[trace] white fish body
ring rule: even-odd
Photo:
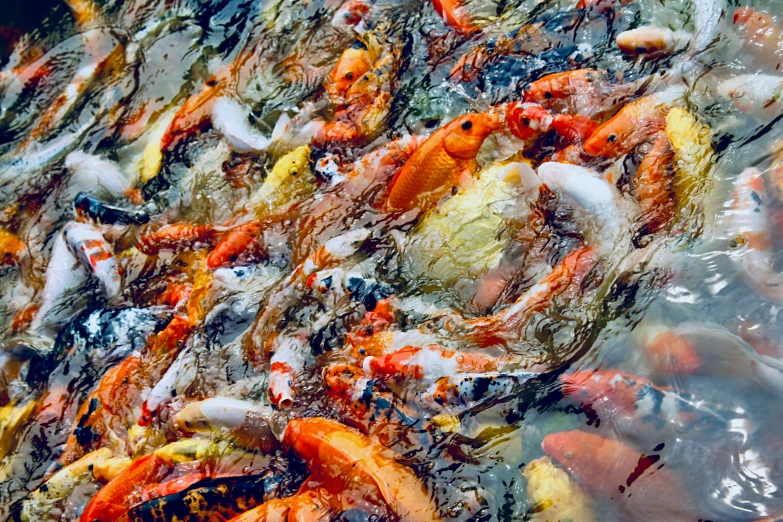
[[[257,153],[265,151],[273,140],[264,136],[248,123],[249,111],[236,101],[224,97],[219,99],[215,102],[212,114],[212,123],[226,138],[235,152],[242,153],[252,152]]]
[[[114,255],[111,245],[106,241],[101,232],[96,226],[84,223],[71,222],[64,227],[62,233],[68,247],[77,259],[100,280],[108,297],[115,297],[120,293],[122,280],[118,261]]]

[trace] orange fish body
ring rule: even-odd
[[[751,7],[740,7],[734,12],[733,23],[741,27],[743,35],[750,45],[751,51],[761,59],[768,67],[779,70],[783,60],[783,35],[780,28],[770,14],[756,10]]]
[[[156,455],[152,453],[139,458],[130,465],[126,470],[116,477],[95,494],[87,505],[81,517],[81,522],[111,522],[115,521],[141,500],[141,490],[145,487],[159,481],[170,468],[159,461]]]
[[[357,41],[342,53],[335,66],[325,80],[326,89],[329,96],[333,103],[336,103],[345,96],[349,88],[361,78],[372,66],[372,60],[366,45],[359,41]]]
[[[602,71],[591,69],[579,69],[577,70],[550,74],[528,84],[525,88],[524,101],[544,104],[549,100],[563,99],[589,91],[596,80],[601,78],[606,74]]]
[[[616,115],[596,129],[585,142],[583,148],[589,155],[609,158],[625,154],[651,136],[664,129],[665,125],[665,118],[671,105],[664,103],[655,95],[649,95],[627,105]]]
[[[382,499],[400,519],[411,522],[440,520],[437,510],[424,486],[410,469],[396,462],[391,452],[371,439],[338,422],[322,418],[291,419],[284,436],[283,446],[291,449],[306,462],[311,472],[321,474],[326,481],[335,480],[342,482],[362,482],[364,496]]]
[[[469,34],[481,29],[471,18],[465,6],[461,4],[459,0],[431,0],[435,10],[448,26],[463,34]]]
[[[459,184],[459,177],[467,171],[472,174],[477,168],[475,158],[484,140],[500,126],[499,116],[489,113],[465,115],[454,120],[431,135],[413,154],[393,178],[386,205],[387,210],[407,211],[416,208],[427,209],[445,195],[454,186]]]
[[[542,446],[545,452],[553,457],[584,485],[592,495],[601,499],[616,501],[636,519],[662,521],[691,520],[692,503],[677,478],[665,468],[661,469],[660,455],[643,455],[623,443],[601,437],[592,433],[576,430],[548,435],[544,438]]]
[[[243,256],[257,257],[262,254],[262,250],[258,242],[259,236],[263,225],[261,221],[256,220],[241,225],[230,232],[217,244],[215,248],[209,255],[207,259],[207,264],[210,268],[214,269],[226,266],[234,263]]]
[[[643,221],[649,232],[653,233],[664,227],[674,219],[675,205],[674,194],[668,189],[672,179],[670,170],[674,157],[674,153],[666,134],[661,132],[654,142],[652,150],[644,157],[637,170],[635,178],[636,191],[642,213]]]
[[[0,228],[0,266],[7,265],[13,265],[18,261],[20,254],[25,250],[25,244],[19,240],[17,236],[1,227]]]
[[[642,345],[647,362],[651,369],[657,373],[668,375],[676,375],[691,374],[701,369],[701,360],[692,343],[683,336],[672,330],[665,329],[657,332],[653,332],[643,340]]]

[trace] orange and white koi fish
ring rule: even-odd
[[[780,76],[768,74],[745,74],[722,80],[717,83],[717,94],[726,98],[739,110],[763,121],[770,121],[783,112],[783,80]]]
[[[751,7],[740,7],[734,12],[733,23],[740,28],[740,33],[746,41],[752,53],[759,57],[761,64],[779,72],[783,64],[783,35],[780,27],[775,21],[772,15],[755,9]]]
[[[701,368],[702,362],[692,343],[675,329],[659,324],[643,324],[636,328],[634,332],[639,339],[648,365],[654,372],[664,375],[687,375],[695,372]]]
[[[532,82],[525,86],[524,101],[530,103],[536,103],[555,113],[559,113],[564,110],[569,114],[573,114],[588,118],[596,118],[619,103],[629,89],[613,83],[614,78],[604,70],[594,69],[578,69],[576,70],[550,74]]]
[[[113,297],[119,294],[122,281],[119,265],[111,246],[104,238],[99,229],[93,225],[83,223],[71,222],[64,227],[62,233],[68,247],[81,264],[100,280],[108,297]]]
[[[625,154],[641,143],[665,128],[665,117],[674,102],[682,97],[685,88],[681,86],[676,86],[657,93],[643,97],[623,107],[620,112],[597,128],[584,144],[583,149],[590,155],[611,158]]]
[[[365,32],[365,22],[370,14],[370,6],[366,4],[363,0],[347,0],[335,13],[331,21],[331,25],[336,28],[346,31],[353,30],[360,34]]]
[[[446,194],[453,186],[465,183],[478,168],[475,158],[485,139],[493,132],[499,129],[501,124],[500,117],[495,113],[467,114],[454,120],[432,134],[413,154],[393,178],[385,208],[390,211],[408,211],[414,209],[427,210]]]
[[[653,439],[678,434],[696,429],[724,429],[730,417],[719,407],[685,392],[675,391],[657,386],[647,379],[613,370],[599,371],[584,370],[561,376],[564,394],[585,407],[589,407],[603,423],[618,427],[631,436],[642,439],[647,436]]]
[[[538,137],[551,130],[569,142],[582,142],[587,139],[598,126],[598,123],[588,118],[577,115],[573,116],[568,114],[556,114],[552,113],[539,104],[526,102],[513,102],[501,107],[505,115],[506,124],[513,135],[522,140],[527,140]]]
[[[363,366],[365,373],[373,377],[393,381],[407,381],[411,379],[431,383],[443,377],[462,373],[499,371],[515,362],[511,357],[495,357],[479,352],[462,352],[443,349],[437,345],[429,345],[425,347],[408,346],[396,351],[377,357],[369,356],[364,359]]]
[[[361,483],[365,494],[371,498],[382,499],[394,514],[401,520],[408,522],[442,520],[425,487],[411,470],[395,461],[395,454],[367,437],[335,421],[322,418],[291,419],[284,436],[283,445],[293,451],[304,460],[311,472],[321,475],[325,480],[351,484]]]
[[[494,315],[464,321],[464,327],[468,329],[468,336],[482,346],[488,346],[494,344],[504,344],[518,337],[521,330],[527,323],[534,313],[548,308],[558,296],[566,297],[578,294],[581,283],[599,260],[593,248],[580,248],[571,252],[546,277],[529,289],[509,307]]]
[[[730,246],[736,249],[736,258],[745,278],[762,295],[776,302],[783,302],[783,275],[776,272],[773,266],[773,244],[770,232],[768,211],[769,199],[761,172],[755,168],[747,168],[735,180],[734,197],[731,210],[728,216],[730,229]]]
[[[294,405],[294,401],[296,394],[296,378],[312,361],[312,351],[308,339],[308,331],[299,331],[292,335],[282,333],[275,335],[267,344],[271,353],[268,390],[272,403],[283,409],[291,409]]]
[[[621,442],[601,437],[592,433],[577,430],[547,435],[542,444],[544,451],[555,459],[595,497],[605,501],[616,502],[635,519],[653,521],[694,520],[701,517],[694,516],[694,511],[698,511],[698,504],[694,504],[686,494],[683,486],[674,474],[662,467],[661,456],[657,454],[644,455]]]

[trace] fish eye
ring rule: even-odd
[[[545,99],[550,99],[554,96],[553,95],[550,91],[546,91],[544,94]]]
[[[736,249],[742,246],[747,243],[747,239],[743,236],[739,235],[741,236],[736,236],[729,239],[727,244],[728,248],[732,249]]]
[[[425,127],[428,128],[433,128],[437,126],[439,121],[439,120],[434,118],[429,120],[425,123]]]
[[[291,175],[294,176],[296,176],[298,174],[297,170],[293,170],[292,172],[291,170]]]
[[[611,143],[615,142],[617,138],[617,134],[613,133],[607,137],[607,141]]]
[[[353,80],[354,76],[353,72],[350,72],[350,71],[345,75],[345,79],[349,80]]]
[[[461,126],[462,129],[466,131],[471,129],[472,127],[472,123],[470,120],[466,120],[468,121],[463,122]]]
[[[564,457],[567,459],[571,459],[573,456],[573,452],[569,450],[566,450],[564,453]]]
[[[523,124],[527,126],[529,126],[530,122],[530,119],[526,117],[522,119]]]
[[[193,426],[191,422],[189,421],[185,421],[185,424],[186,428],[191,429]]]

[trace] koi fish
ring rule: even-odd
[[[677,434],[698,429],[724,429],[728,420],[726,414],[716,406],[685,392],[677,392],[656,386],[650,380],[616,371],[578,371],[569,375],[562,375],[563,393],[583,406],[590,407],[602,421],[615,425],[622,425],[628,427],[628,431],[638,437],[648,434],[659,437],[663,434]]]
[[[701,360],[692,343],[675,329],[660,325],[641,325],[634,331],[640,340],[646,361],[652,370],[658,373],[666,375],[691,374],[701,368]]]
[[[370,6],[366,4],[363,0],[348,0],[336,11],[331,21],[332,26],[346,31],[353,30],[361,34],[365,31],[364,23],[370,12]]]
[[[143,210],[130,210],[108,205],[104,203],[97,198],[88,193],[80,192],[74,200],[74,207],[79,217],[87,218],[98,224],[141,225],[148,222],[150,218],[149,213]]]
[[[624,208],[622,199],[616,187],[593,171],[577,165],[552,162],[547,162],[540,165],[537,172],[542,182],[553,192],[570,203],[574,204],[588,215],[593,226],[588,225],[585,230],[588,244],[594,247],[601,256],[627,247],[627,240],[631,226],[628,216],[630,212]]]
[[[577,430],[547,435],[542,444],[543,450],[569,471],[593,496],[602,500],[616,502],[635,519],[652,521],[695,520],[694,513],[698,508],[684,492],[684,487],[676,477],[659,463],[661,457],[657,454],[643,455],[621,442],[603,438],[594,434]]]
[[[783,38],[780,27],[775,22],[774,18],[769,14],[750,7],[741,7],[735,10],[732,23],[740,28],[740,33],[748,43],[751,52],[758,56],[765,66],[778,71],[783,63]]]
[[[661,133],[654,139],[651,150],[644,157],[640,163],[634,178],[636,195],[639,201],[642,221],[648,232],[653,233],[667,226],[673,219],[677,207],[675,195],[670,189],[673,181],[673,174],[671,170],[674,160],[674,151],[665,133]]]
[[[775,75],[765,74],[745,74],[719,81],[716,88],[718,95],[728,99],[737,109],[762,121],[771,121],[783,111],[783,78]]]
[[[138,505],[126,512],[117,522],[161,522],[175,520],[182,522],[196,522],[206,520],[229,520],[270,499],[277,491],[280,481],[280,477],[251,477],[211,478],[198,482],[195,486],[174,494],[153,499]],[[86,522],[83,517],[81,522]]]
[[[111,298],[116,296],[120,293],[122,280],[118,262],[109,243],[105,240],[99,229],[93,225],[72,222],[65,225],[62,234],[69,249],[82,265],[100,280],[108,297]]]
[[[555,520],[565,522],[571,521],[592,522],[596,520],[589,498],[577,483],[571,479],[565,471],[555,465],[549,457],[542,457],[529,463],[522,472],[527,481],[527,493],[532,503],[530,520],[536,522],[547,522]]]
[[[34,491],[22,503],[21,516],[22,522],[33,522],[57,515],[58,504],[68,497],[79,484],[90,480],[93,476],[93,468],[112,458],[112,452],[107,448],[101,448],[86,455],[56,473]]]
[[[464,179],[472,175],[478,168],[475,158],[486,137],[500,128],[500,117],[493,113],[465,115],[454,120],[431,135],[413,154],[396,174],[392,180],[386,204],[386,210],[408,211],[415,208],[426,210],[446,194],[452,186],[465,183]]]
[[[634,55],[655,55],[668,54],[672,53],[685,42],[690,40],[690,35],[681,31],[673,31],[664,27],[650,26],[641,26],[635,29],[624,31],[616,36],[616,43],[619,49],[627,54]]]
[[[324,82],[327,93],[333,104],[337,104],[342,103],[349,88],[353,85],[371,69],[375,57],[366,44],[361,40],[356,40],[352,45],[343,52],[332,70],[326,78]]]
[[[768,209],[769,199],[761,172],[755,168],[747,168],[735,180],[734,197],[732,204],[732,209],[728,216],[731,236],[729,246],[736,249],[739,264],[746,280],[764,296],[777,302],[783,302],[783,276],[775,271],[772,263],[773,253],[773,242],[770,234]]]
[[[312,355],[312,350],[307,339],[308,335],[306,331],[301,331],[292,335],[282,334],[275,335],[269,344],[271,353],[268,390],[272,403],[283,409],[291,409],[294,405],[294,399],[296,395],[295,382],[298,375],[311,363]]]
[[[349,480],[361,480],[367,496],[383,500],[397,517],[406,522],[442,520],[424,486],[410,469],[396,462],[393,453],[367,437],[337,422],[322,418],[291,419],[283,439],[283,446],[292,450],[305,461],[310,471],[321,475],[326,480],[336,480],[342,482]]]
[[[416,394],[415,399],[417,403],[426,408],[438,411],[453,408],[469,408],[479,402],[507,396],[513,393],[516,388],[523,383],[538,375],[537,373],[512,373],[485,372],[481,373],[467,373],[443,377],[439,379],[426,390]]]
[[[264,136],[247,121],[251,111],[232,99],[225,97],[221,97],[215,101],[211,116],[213,127],[220,131],[229,142],[234,151],[241,154],[251,152],[256,153],[265,152],[276,136],[268,137]]]
[[[265,223],[259,220],[254,220],[238,226],[227,233],[217,244],[207,258],[207,264],[212,270],[247,260],[256,260],[264,256],[264,249],[259,242],[259,237],[264,227]]]
[[[166,225],[152,232],[145,232],[141,234],[136,246],[142,252],[150,256],[157,255],[160,250],[167,250],[176,251],[193,248],[194,244],[199,243],[208,245],[220,235],[212,225],[198,225],[187,223],[176,223],[170,225]]]
[[[458,32],[466,35],[474,32],[480,30],[480,27],[472,20],[467,7],[458,0],[432,0],[432,4],[435,11],[444,21],[450,27],[454,29]]]
[[[437,345],[429,345],[425,347],[408,346],[396,351],[377,357],[367,356],[363,362],[364,372],[371,376],[377,378],[400,381],[415,380],[430,383],[446,376],[452,376],[459,373],[484,372],[498,371],[514,363],[513,357],[493,357],[480,352],[462,352],[443,349]]]
[[[88,274],[82,267],[67,245],[63,233],[56,234],[45,276],[45,283],[38,311],[31,324],[31,329],[35,331],[40,330],[46,323],[53,323],[63,319],[64,314],[71,311],[70,306],[65,306],[64,298],[88,280]]]
[[[4,228],[0,227],[0,266],[11,265],[15,265],[25,248],[25,244],[14,234]]]
[[[529,289],[509,307],[494,315],[462,321],[461,328],[467,330],[468,337],[481,346],[506,343],[518,336],[521,329],[526,325],[533,313],[540,311],[550,306],[556,297],[574,295],[584,279],[597,262],[596,252],[590,248],[581,248],[569,253],[546,277]]]
[[[378,381],[366,377],[360,368],[337,364],[324,369],[324,390],[329,397],[335,400],[347,417],[347,422],[364,433],[376,438],[386,446],[391,446],[406,438],[409,430],[421,423],[409,408],[391,393],[381,388]]]
[[[287,420],[285,416],[269,407],[255,405],[246,401],[221,397],[216,397],[190,403],[174,416],[174,422],[181,430],[205,435],[225,433],[228,438],[244,448],[260,450],[265,453],[270,453],[279,447],[279,440],[282,436]]]
[[[537,137],[551,130],[569,142],[582,142],[588,138],[599,124],[588,118],[577,115],[559,114],[554,114],[538,104],[526,102],[525,103],[513,102],[503,107],[507,126],[513,135],[522,140],[529,140]]]
[[[263,214],[268,207],[273,207],[276,201],[282,201],[281,196],[286,200],[312,186],[315,182],[311,167],[311,148],[307,145],[303,145],[280,158],[266,177],[262,186],[250,199],[250,206],[256,210],[257,214]]]
[[[682,97],[685,87],[677,86],[651,95],[645,96],[625,106],[612,118],[598,127],[584,143],[583,148],[589,155],[609,158],[616,157],[627,153],[635,147],[657,133],[665,129],[666,121],[666,115],[675,101]]]

